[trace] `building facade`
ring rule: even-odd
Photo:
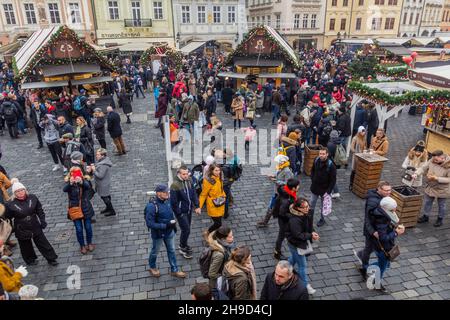
[[[450,30],[450,0],[445,0],[444,7],[442,13],[442,15],[440,29],[443,32],[449,32]]]
[[[433,37],[436,33],[436,32],[440,31],[442,19],[442,14],[444,7],[444,0],[423,0],[425,1],[421,19],[419,27],[419,32],[418,36],[425,37]]]
[[[13,42],[20,38],[27,38],[34,32],[40,29],[55,26],[66,25],[77,33],[79,37],[91,43],[95,42],[95,27],[91,0],[1,0],[0,3],[0,41],[3,46]]]
[[[398,34],[399,37],[415,37],[419,36],[419,28],[421,20],[422,13],[424,6],[424,0],[404,0],[402,9],[400,26]]]
[[[323,43],[324,21],[323,19],[325,15],[326,0],[246,0],[247,10],[247,19],[250,28],[260,25],[267,25],[272,27],[281,33],[295,50],[314,47],[321,49]]]
[[[151,43],[166,43],[171,46],[175,46],[174,27],[171,0],[161,0],[157,1],[149,0],[92,0],[96,26],[96,34],[98,45],[119,45],[128,44],[136,46],[136,49],[143,49]]]
[[[176,42],[178,47],[182,47],[192,41],[208,41],[215,40],[228,46],[233,48],[243,39],[243,35],[248,31],[247,22],[245,15],[245,0],[206,0],[202,1],[194,0],[173,0],[173,10],[174,14]]]
[[[400,17],[404,0],[327,0],[324,36],[324,47],[327,48],[332,44],[339,39],[344,39],[393,38],[397,37],[400,24]]]

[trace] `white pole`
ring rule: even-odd
[[[168,174],[168,187],[169,185],[169,188],[173,181],[172,170],[172,154],[170,138],[170,126],[169,119],[167,115],[165,115],[164,117],[163,115],[164,132],[165,148],[166,154],[166,158]]]
[[[349,157],[350,153],[350,147],[353,134],[354,124],[356,112],[356,108],[357,104],[363,99],[361,97],[355,94],[354,95],[354,99],[352,100],[351,111],[351,135],[346,147],[347,149],[347,158]]]

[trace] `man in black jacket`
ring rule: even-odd
[[[30,118],[35,128],[38,141],[39,142],[38,149],[43,148],[43,143],[42,136],[41,134],[42,130],[39,124],[47,113],[45,107],[42,106],[38,101],[34,101],[33,105],[30,109]]]
[[[107,110],[108,113],[107,118],[107,129],[117,149],[117,155],[121,155],[126,154],[126,151],[125,146],[123,142],[122,135],[122,131],[120,123],[120,115],[114,111],[112,107],[108,105]]]
[[[234,92],[230,84],[226,84],[228,85],[223,89],[222,90],[222,101],[224,105],[226,114],[227,113],[231,113],[231,106],[233,98]]]
[[[336,129],[340,132],[341,144],[345,147],[343,148],[347,148],[348,142],[352,132],[351,131],[351,119],[350,115],[346,112],[346,110],[345,106],[341,106],[337,111],[337,116]]]
[[[376,189],[369,190],[366,200],[365,209],[364,225],[363,234],[365,237],[365,248],[358,252],[354,251],[356,257],[361,266],[360,271],[364,279],[366,279],[367,269],[369,265],[370,255],[375,249],[371,237],[378,239],[379,236],[374,227],[371,223],[369,216],[371,212],[378,208],[381,201],[384,197],[388,197],[391,195],[392,189],[391,185],[385,181],[380,181]]]
[[[312,193],[311,204],[311,208],[314,212],[319,196],[321,199],[321,206],[323,209],[323,198],[325,194],[331,195],[333,190],[336,183],[336,167],[332,160],[329,157],[329,152],[327,148],[322,148],[319,152],[319,156],[315,160],[312,168],[311,175],[312,184],[310,189]],[[318,227],[324,226],[325,222],[324,216],[321,208],[321,217],[317,224]]]
[[[4,117],[6,124],[8,128],[9,134],[11,138],[18,138],[18,126],[19,112],[16,107],[8,97],[5,97],[0,109],[0,114]]]
[[[309,296],[305,285],[296,272],[291,264],[287,261],[279,261],[274,272],[267,275],[265,281],[263,288],[262,288],[260,300],[309,300]]]
[[[278,260],[288,260],[282,255],[281,251],[282,243],[286,236],[286,232],[288,227],[289,221],[288,214],[290,205],[293,204],[297,197],[297,193],[299,188],[299,180],[295,178],[290,178],[284,186],[278,186],[278,193],[275,204],[273,210],[273,217],[278,218],[279,230],[278,236],[276,242],[274,254],[274,258]]]

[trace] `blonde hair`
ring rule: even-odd
[[[76,121],[79,121],[77,120],[81,121],[82,125],[80,126],[83,127],[87,125],[87,123],[84,117],[80,116],[76,118]]]

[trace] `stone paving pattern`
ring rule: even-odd
[[[206,280],[201,277],[197,260],[202,248],[201,231],[212,223],[205,212],[193,219],[190,244],[194,249],[194,259],[187,260],[177,253],[178,264],[190,275],[182,280],[171,277],[166,252],[161,252],[157,262],[163,276],[158,279],[150,277],[148,271],[148,255],[151,242],[144,220],[143,211],[148,199],[146,192],[153,189],[155,184],[167,181],[167,167],[165,161],[164,145],[154,118],[148,93],[147,98],[134,100],[133,124],[123,124],[125,145],[131,150],[125,157],[110,156],[114,164],[112,193],[113,203],[118,213],[116,217],[105,217],[98,212],[104,207],[97,195],[93,200],[97,221],[93,226],[96,251],[84,256],[80,254],[72,222],[66,219],[67,196],[62,192],[62,172],[51,172],[53,164],[48,149],[36,150],[37,142],[34,132],[13,142],[7,134],[0,138],[3,151],[2,165],[6,168],[11,178],[16,177],[40,198],[47,216],[48,226],[45,233],[59,255],[59,266],[51,268],[39,254],[39,265],[27,267],[31,274],[23,282],[39,285],[41,297],[47,299],[190,299],[190,290],[194,283]],[[438,229],[432,226],[436,216],[435,207],[430,223],[409,229],[400,240],[401,256],[388,270],[384,282],[390,293],[382,294],[367,289],[356,269],[352,248],[359,249],[364,245],[362,230],[364,201],[348,191],[350,170],[338,170],[338,181],[342,198],[333,203],[333,212],[326,225],[319,229],[321,239],[309,261],[308,271],[313,287],[318,290],[313,299],[385,299],[389,300],[420,299],[435,300],[450,299],[450,221],[444,221],[444,226]],[[235,203],[233,215],[225,222],[233,227],[236,243],[250,245],[257,276],[259,293],[267,273],[272,272],[276,262],[272,255],[278,228],[276,221],[271,221],[270,227],[264,230],[256,229],[255,222],[264,214],[274,187],[266,176],[261,176],[259,166],[246,165],[241,179],[233,187]],[[390,120],[388,129],[391,145],[388,161],[382,177],[398,185],[401,181],[401,164],[408,150],[423,135],[419,117],[409,116],[405,110],[399,118]],[[66,283],[68,277],[67,268],[74,264],[81,268],[81,290],[68,290]],[[301,175],[301,193],[309,197],[310,178]],[[270,128],[270,116],[267,114],[255,121],[259,128]],[[220,105],[218,112],[226,128],[232,128],[231,116],[225,116]],[[23,262],[17,247],[13,257],[17,267]],[[107,134],[108,151],[113,151],[113,145]],[[285,244],[284,253],[289,253]]]

